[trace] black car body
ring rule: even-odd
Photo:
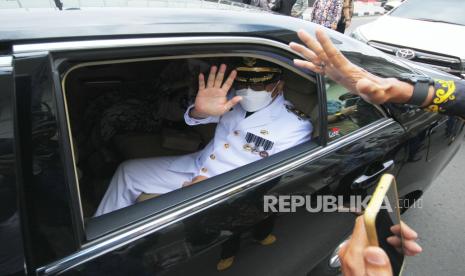
[[[300,27],[314,34],[315,25],[305,21],[256,11],[230,11],[199,9],[120,9],[116,8],[61,11],[3,11],[0,20],[0,79],[1,117],[0,231],[2,243],[0,272],[6,274],[52,275],[217,275],[316,275],[332,271],[328,261],[336,248],[352,231],[355,215],[349,212],[311,213],[301,209],[287,213],[263,213],[263,195],[368,195],[382,173],[389,171],[396,175],[401,199],[418,199],[457,151],[462,140],[463,123],[456,118],[429,113],[411,106],[390,104],[375,106],[366,103],[320,75],[294,67],[292,59],[300,57],[287,46],[290,41],[297,41],[296,32]],[[241,56],[251,56],[277,63],[287,70],[289,96],[296,105],[311,117],[315,130],[311,141],[192,186],[95,218],[86,211],[93,187],[85,177],[96,170],[90,161],[81,167],[87,157],[75,132],[79,119],[81,126],[92,119],[84,111],[92,103],[93,91],[139,79],[151,68],[169,57],[174,60],[237,58]],[[455,78],[440,72],[399,61],[352,39],[334,32],[329,32],[334,43],[351,61],[380,76],[394,77],[401,73],[427,74],[433,77]],[[357,106],[355,113],[329,122],[328,117],[335,100]],[[231,246],[236,248],[234,265],[227,270],[218,272],[216,266],[222,252]],[[274,244],[265,247],[253,241],[253,232],[262,228],[278,237]],[[99,166],[97,172],[113,171],[114,167]]]

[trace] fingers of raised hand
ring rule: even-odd
[[[321,61],[328,62],[326,54],[322,47],[320,43],[304,30],[299,30],[297,33],[298,37],[303,41],[308,48],[316,54]]]
[[[203,73],[200,73],[199,76],[199,91],[205,89],[205,81]]]
[[[303,55],[308,61],[318,64],[320,63],[320,61],[316,54],[312,51],[306,47],[300,44],[293,42],[292,41],[289,45],[291,49]]]
[[[225,112],[229,111],[229,110],[242,100],[242,97],[240,96],[236,96],[231,99],[232,100],[227,101],[225,105],[224,106]]]
[[[226,70],[226,66],[225,64],[221,64],[215,79],[214,86],[220,88],[223,82],[224,76]]]
[[[222,87],[223,90],[228,91],[230,91],[229,90],[233,84],[234,81],[237,75],[237,73],[234,69],[229,75],[225,82],[224,83]]]
[[[217,67],[216,66],[212,66],[210,70],[209,76],[207,82],[207,88],[213,87],[214,86],[215,78],[217,70]]]
[[[328,62],[339,68],[343,67],[348,61],[340,52],[334,45],[331,40],[325,33],[322,29],[317,29],[316,31],[316,35],[317,39],[323,50],[327,58],[326,62]]]
[[[297,66],[308,69],[316,73],[323,74],[324,74],[324,67],[323,67],[320,65],[316,65],[312,62],[302,60],[298,59],[294,59],[294,64]]]

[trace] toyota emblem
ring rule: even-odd
[[[411,50],[412,49],[401,48],[396,51],[396,56],[402,58],[410,60],[414,58],[415,56],[415,51]]]

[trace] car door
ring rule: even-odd
[[[51,106],[37,110],[54,129],[44,135],[47,148],[61,158],[45,158],[36,172],[32,162],[39,155],[26,144],[33,138],[29,128],[23,129],[26,139],[22,145],[26,150],[22,176],[33,183],[39,183],[40,190],[55,191],[46,197],[38,198],[36,189],[26,188],[24,196],[28,200],[23,208],[29,212],[24,218],[32,227],[27,228],[31,242],[28,251],[30,272],[45,275],[61,273],[67,275],[111,274],[116,275],[183,275],[188,274],[305,275],[322,262],[346,238],[353,226],[355,215],[343,208],[326,212],[313,212],[303,205],[296,208],[285,208],[300,198],[325,196],[369,195],[382,172],[398,169],[405,156],[403,127],[385,114],[382,109],[365,103],[360,98],[349,95],[335,84],[327,84],[325,79],[310,72],[294,69],[313,78],[318,88],[318,137],[308,142],[210,179],[186,189],[180,189],[160,197],[84,222],[82,217],[71,153],[69,128],[59,82],[61,77],[57,69],[63,55],[53,53],[65,45],[75,46],[71,43],[57,45],[48,52],[27,52],[32,48],[24,47],[26,53],[18,50],[16,61],[18,69],[27,81],[25,91],[19,99],[31,106],[36,106],[35,99],[51,99]],[[238,45],[242,43],[248,47],[240,53],[272,52],[275,58],[288,66],[293,66],[292,59],[296,57],[286,44],[269,40],[250,43],[252,38],[236,38]],[[280,212],[264,211],[264,202],[270,196],[286,202]],[[329,121],[329,105],[333,110],[336,100],[342,101],[341,107],[351,110]],[[217,266],[220,260],[235,257],[228,270],[219,271]],[[51,208],[39,214],[30,211],[44,205]],[[330,102],[327,98],[327,90],[333,87],[336,94]],[[62,229],[62,237],[48,234],[55,229]],[[49,249],[53,256],[40,256],[45,248]],[[138,40],[127,40],[123,41],[126,47],[133,42],[136,47]],[[49,72],[48,76],[34,77],[40,72]],[[28,115],[20,120],[31,123],[31,119]],[[50,94],[39,93],[46,86]],[[59,194],[66,201],[55,201]],[[107,47],[118,47],[118,39],[112,45]],[[92,48],[87,48],[87,54],[92,54]],[[190,37],[185,40],[191,42],[196,39]],[[271,234],[275,240],[266,240]],[[53,180],[48,186],[46,180]]]
[[[74,205],[71,195],[77,195],[76,191],[71,191],[68,184],[72,183],[68,177],[74,176],[66,165],[71,165],[68,153],[70,144],[63,144],[68,140],[62,138],[66,133],[66,121],[57,120],[64,117],[61,113],[64,109],[63,102],[60,98],[60,94],[56,92],[56,86],[51,65],[50,55],[47,51],[41,52],[28,51],[21,54],[17,52],[13,53],[12,60],[14,71],[14,116],[16,167],[17,176],[18,211],[21,228],[18,232],[23,236],[24,265],[27,273],[34,274],[37,268],[69,255],[77,250],[80,232],[73,211],[79,211],[70,207]]]
[[[17,163],[17,153],[15,148],[17,135],[15,134],[14,125],[15,102],[14,99],[14,79],[13,60],[12,56],[4,56],[0,55],[0,245],[0,275],[9,275],[24,272],[24,257],[19,208],[18,201],[17,171],[15,166]]]

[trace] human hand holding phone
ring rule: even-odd
[[[395,178],[392,174],[384,174],[381,178],[363,215],[357,218],[353,233],[350,239],[340,251],[339,255],[341,260],[344,275],[396,275],[401,275],[404,262],[404,255],[413,256],[421,252],[421,247],[415,242],[418,237],[416,232],[404,223],[400,221],[399,202]]]
[[[403,251],[403,254],[407,256],[414,256],[422,252],[422,247],[416,242],[418,238],[418,234],[410,227],[405,223],[401,220],[400,225],[395,225],[391,227],[391,231],[394,235],[387,238],[387,242],[400,251]],[[402,236],[403,240],[399,237]],[[402,230],[402,234],[400,233]]]
[[[367,234],[365,227],[363,216],[359,216],[356,220],[352,236],[342,247],[339,252],[339,257],[341,261],[343,276],[366,276],[371,275],[382,276],[393,275],[390,261],[385,251],[378,247],[369,245]],[[419,235],[405,223],[401,221],[401,228],[397,225],[390,227],[394,235],[387,238],[387,241],[396,248],[402,249],[402,244],[399,236],[401,230],[404,239],[403,250],[404,254],[410,256],[414,256],[422,252],[422,248],[415,242]]]

